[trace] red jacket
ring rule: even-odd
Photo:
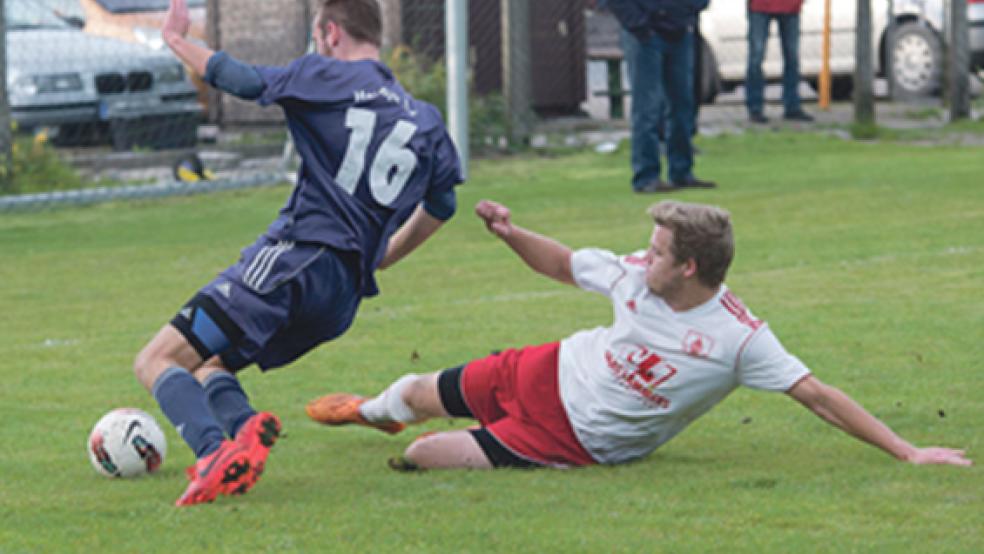
[[[786,14],[792,14],[799,13],[803,0],[749,0],[749,7],[750,11],[763,13]],[[724,0],[727,1],[734,1],[732,0]]]

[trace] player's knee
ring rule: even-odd
[[[423,469],[435,467],[435,458],[437,457],[438,445],[434,434],[429,433],[418,438],[407,447],[404,453],[404,458],[410,461],[419,468]]]
[[[152,387],[153,383],[147,381],[152,378],[154,372],[152,368],[156,365],[153,363],[154,357],[148,345],[138,353],[133,362],[133,370],[137,380],[143,384],[147,388]]]
[[[413,412],[417,416],[418,420],[433,417],[446,417],[447,413],[442,403],[438,382],[439,373],[432,373],[423,375],[416,375],[401,391],[401,399]]]
[[[136,356],[133,363],[133,370],[137,379],[147,390],[151,390],[157,378],[169,367],[174,365],[173,361],[166,359],[158,349],[151,343],[144,347]]]
[[[425,376],[414,375],[400,391],[400,397],[402,401],[416,413],[426,413],[428,390]]]

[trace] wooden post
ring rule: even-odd
[[[511,144],[516,145],[526,143],[531,132],[532,100],[532,81],[530,44],[530,7],[529,0],[501,0],[502,41],[502,72],[503,90],[509,123]]]
[[[819,108],[823,110],[828,110],[831,102],[830,48],[831,22],[831,0],[825,0],[822,33],[822,60],[821,71],[818,78]]]

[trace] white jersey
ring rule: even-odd
[[[596,248],[576,251],[572,258],[573,275],[579,287],[607,295],[614,305],[613,325],[579,332],[561,341],[558,372],[561,398],[577,438],[593,457],[601,463],[618,463],[644,456],[667,441],[741,385],[772,391],[786,391],[810,372],[797,358],[787,353],[765,323],[755,318],[723,284],[710,301],[685,312],[676,312],[649,290],[645,280],[646,263],[640,254],[621,257]]]

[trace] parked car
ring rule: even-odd
[[[166,53],[170,52],[163,40],[161,31],[170,0],[34,0],[41,3],[65,20],[92,35],[114,38],[128,42],[141,44],[152,49]],[[188,36],[204,45],[206,41],[206,0],[187,0],[191,22]],[[204,111],[207,107],[208,99],[207,87],[196,74],[189,72],[199,94],[198,98]]]
[[[194,146],[201,114],[195,89],[186,75],[183,66],[170,55],[155,51],[143,46],[84,33],[52,15],[51,11],[33,0],[5,0],[7,68],[7,89],[12,118],[21,128],[50,127],[58,129],[53,139],[60,143],[68,143],[85,136],[109,137],[115,149],[126,149],[139,146],[161,148]]]
[[[889,17],[889,0],[872,0],[873,49],[877,74],[887,77],[890,62],[894,63],[893,95],[901,100],[924,97],[940,92],[944,63],[943,34],[945,15],[945,0],[893,0],[893,16]],[[738,0],[713,0],[701,18],[701,29],[709,49],[703,61],[709,65],[706,78],[728,91],[744,81],[747,67],[747,2]],[[851,96],[855,57],[856,0],[832,0],[830,67],[832,78],[832,94],[835,99],[847,99]],[[824,0],[805,0],[801,14],[800,66],[802,77],[815,87],[821,70],[822,36],[824,13]],[[984,0],[967,0],[969,39],[972,66],[984,66]],[[777,29],[773,26],[763,67],[767,79],[777,81],[781,79],[782,61]]]

